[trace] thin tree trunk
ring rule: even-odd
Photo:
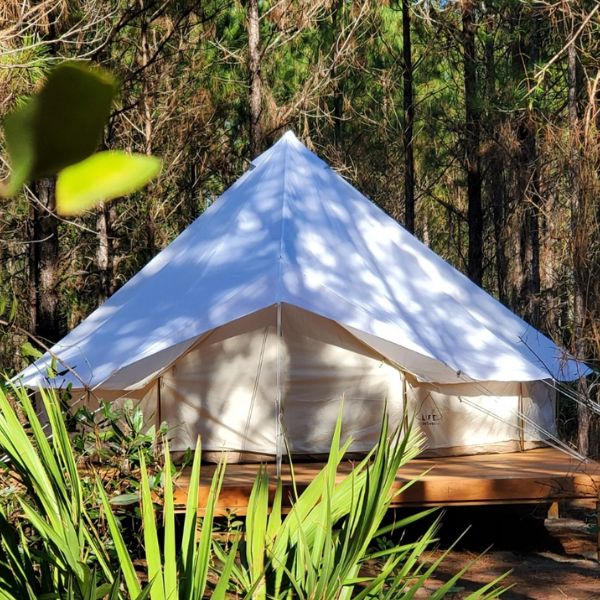
[[[465,152],[467,176],[467,186],[468,246],[468,275],[476,284],[481,285],[483,274],[483,221],[482,198],[482,183],[479,146],[480,136],[480,111],[477,86],[476,54],[475,43],[476,21],[474,3],[470,0],[464,0],[462,4],[462,19],[464,75],[465,111]]]
[[[30,331],[35,332],[37,320],[37,284],[39,280],[37,257],[37,253],[35,247],[36,243],[36,222],[39,218],[39,208],[33,203],[30,212],[30,216],[27,223],[27,240],[29,241],[28,254],[28,276],[27,283],[28,309],[29,323],[28,327]]]
[[[540,179],[536,125],[531,110],[526,110],[518,125],[518,135],[520,146],[519,160],[520,178],[519,190],[523,201],[523,217],[521,221],[521,283],[519,291],[519,309],[525,319],[536,327],[540,322],[540,292],[541,288],[540,267]],[[523,77],[527,82],[536,65],[538,46],[538,18],[535,14],[531,20],[529,36],[518,35],[512,59],[514,68],[522,70]],[[535,83],[531,82],[529,87]]]
[[[140,62],[142,82],[142,90],[140,106],[142,113],[142,129],[144,136],[144,153],[148,155],[152,154],[153,124],[152,120],[151,91],[149,85],[149,78],[146,68],[150,59],[150,47],[148,37],[148,22],[147,18],[145,0],[139,0],[140,15],[141,51]],[[152,190],[152,184],[147,189],[145,205],[146,207],[146,247],[148,260],[156,254],[156,228]]]
[[[58,221],[54,215],[55,205],[55,183],[53,179],[42,179],[33,186],[34,192],[37,196],[39,204],[33,206],[30,247],[30,284],[32,288],[30,292],[30,298],[32,302],[31,311],[34,335],[46,343],[54,343],[59,340],[61,331],[58,288],[59,252]]]
[[[250,151],[252,158],[256,157],[262,150],[262,135],[261,118],[262,102],[261,79],[260,65],[261,61],[260,52],[259,11],[258,0],[248,0],[247,28],[248,34],[248,52],[249,96],[250,125],[249,129]]]
[[[539,209],[540,196],[539,191],[540,187],[536,136],[533,122],[529,118],[526,123],[522,124],[522,152],[527,181],[524,185],[525,200],[523,226],[522,253],[522,271],[524,275],[521,296],[523,315],[529,322],[535,326],[539,324],[540,316],[539,312],[540,276],[540,237],[539,224],[540,220]]]
[[[571,219],[571,227],[574,286],[573,291],[573,350],[577,358],[586,359],[586,347],[584,334],[585,320],[585,241],[582,228],[581,216],[582,210],[581,203],[579,129],[580,123],[579,115],[578,62],[577,49],[575,44],[571,44],[568,49],[567,77],[568,81],[568,105],[571,153],[570,157],[571,181],[571,195],[570,199]],[[579,451],[586,456],[589,452],[589,443],[591,420],[590,411],[580,403],[578,407],[578,441]],[[585,379],[581,379],[578,384],[578,392],[587,399],[588,391]]]
[[[503,166],[503,162],[499,152],[495,151],[490,158],[494,161],[494,165],[490,168],[489,183],[489,195],[493,220],[496,267],[496,278],[498,297],[501,302],[506,305],[508,304],[507,286],[506,285],[508,273],[508,263],[506,255],[506,234],[505,201],[504,186],[502,181],[501,170]]]
[[[333,107],[334,129],[334,144],[339,148],[341,148],[343,143],[343,113],[344,95],[343,84],[341,81],[337,81],[335,85]]]
[[[196,219],[198,210],[197,206],[196,185],[198,174],[198,162],[196,158],[196,152],[190,151],[187,163],[187,182],[184,208],[181,212],[180,229],[182,231],[192,222]]]
[[[492,148],[487,158],[489,175],[486,181],[488,188],[488,194],[493,220],[494,243],[496,275],[496,284],[498,297],[501,302],[506,305],[508,301],[506,286],[508,270],[508,263],[506,255],[506,198],[504,182],[502,174],[505,167],[504,160],[498,141],[499,134],[498,130],[502,121],[498,118],[498,114],[490,110],[486,119],[496,125],[493,131],[493,143]],[[486,95],[488,99],[494,99],[496,95],[496,67],[495,46],[493,33],[494,23],[493,16],[488,15],[486,21],[487,34],[485,43]],[[489,106],[495,106],[492,101]]]
[[[404,224],[407,230],[413,233],[415,228],[415,180],[413,146],[414,110],[413,91],[413,73],[411,39],[410,6],[409,0],[402,0],[403,51],[403,104],[404,118],[403,135],[404,157],[404,205],[405,213]]]

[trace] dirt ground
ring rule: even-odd
[[[512,571],[504,583],[514,586],[501,597],[507,600],[600,599],[600,567],[596,559],[596,525],[595,502],[579,502],[560,505],[559,518],[547,519],[545,507],[489,507],[447,510],[444,516],[439,549],[431,553],[429,560],[435,560],[470,525],[467,532],[445,559],[437,573],[437,578],[429,582],[420,598],[425,598],[444,580],[478,557],[487,547],[492,546],[469,570],[450,597],[458,599],[465,597],[480,585],[507,571]]]

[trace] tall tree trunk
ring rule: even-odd
[[[523,185],[524,201],[525,200],[521,248],[521,257],[523,278],[521,290],[521,308],[524,318],[536,327],[540,320],[539,302],[540,288],[540,232],[539,228],[540,218],[539,210],[540,196],[540,182],[535,125],[527,115],[526,122],[521,124],[521,140],[523,164],[526,180]]]
[[[344,97],[343,82],[336,80],[335,87],[333,105],[334,131],[334,143],[338,148],[342,148],[343,140],[343,111]],[[333,73],[334,77],[335,73]]]
[[[494,163],[491,167],[489,173],[489,197],[493,219],[496,271],[496,281],[498,297],[503,304],[508,305],[507,283],[508,269],[508,262],[506,254],[506,212],[504,188],[504,183],[502,177],[503,158],[498,150],[494,149],[489,159]]]
[[[467,176],[467,185],[468,247],[468,275],[476,284],[481,285],[483,274],[483,221],[482,198],[482,180],[480,166],[480,110],[478,92],[475,40],[476,24],[475,8],[473,0],[462,0],[462,23],[464,74],[465,114],[465,153]]]
[[[26,230],[27,239],[29,243],[28,250],[28,271],[27,286],[28,308],[28,314],[29,320],[28,327],[31,332],[35,332],[37,320],[37,284],[39,280],[38,269],[36,245],[36,223],[39,218],[39,208],[34,204],[31,205],[29,217],[27,221]]]
[[[523,213],[520,226],[520,237],[521,279],[519,293],[518,308],[523,317],[534,326],[538,326],[540,322],[540,295],[541,287],[540,264],[540,177],[536,123],[531,109],[526,109],[519,123],[517,130],[520,148],[518,155],[519,185]],[[538,15],[534,14],[530,19],[529,36],[523,33],[519,34],[515,44],[512,60],[515,71],[520,72],[530,88],[536,83],[528,81],[536,67],[538,48]]]
[[[248,38],[248,59],[250,124],[249,131],[250,148],[251,158],[255,157],[262,151],[262,134],[261,119],[262,101],[261,78],[260,63],[261,65],[260,46],[259,19],[259,11],[258,0],[248,0],[247,26]]]
[[[147,12],[148,8],[144,0],[139,0],[140,16],[140,44],[141,48],[140,63],[142,82],[142,91],[140,101],[140,106],[142,114],[142,123],[144,154],[152,155],[153,128],[151,91],[149,85],[149,77],[147,70],[150,59],[150,45],[148,37],[148,19]],[[148,261],[156,254],[156,227],[154,210],[155,206],[153,199],[152,188],[152,183],[147,190],[145,205],[146,209],[146,248]]]
[[[32,208],[32,222],[30,230],[32,237],[30,241],[30,291],[32,323],[34,335],[47,344],[56,343],[60,337],[61,329],[59,309],[58,281],[59,255],[58,221],[54,214],[55,208],[55,181],[51,179],[44,179],[35,183],[33,189],[39,204],[34,204]]]
[[[496,95],[496,64],[494,30],[494,16],[488,14],[486,19],[485,64],[485,90],[486,96],[490,101],[490,109],[487,115],[487,123],[493,123],[492,139],[493,143],[487,157],[489,174],[486,180],[487,190],[493,219],[494,247],[497,292],[499,300],[506,305],[508,301],[506,286],[508,270],[508,263],[506,255],[506,197],[503,173],[505,166],[503,153],[499,141],[500,135],[499,131],[502,121],[498,114],[493,108]]]
[[[413,141],[414,112],[413,73],[411,39],[410,4],[409,0],[402,0],[403,53],[403,112],[404,116],[403,131],[404,163],[404,207],[405,211],[404,225],[409,232],[413,233],[415,228],[415,183]]]
[[[569,115],[571,188],[570,204],[573,271],[573,350],[577,358],[586,359],[585,326],[585,258],[586,250],[582,219],[580,168],[579,133],[580,124],[579,111],[580,92],[578,82],[578,64],[577,47],[573,42],[568,49],[567,73],[568,85],[568,111]],[[578,404],[578,444],[580,452],[586,456],[589,452],[589,438],[591,423],[591,413],[583,404]],[[578,390],[583,397],[587,399],[588,393],[586,381],[582,378],[578,384]]]
[[[180,214],[180,230],[182,231],[186,228],[197,218],[198,214],[196,187],[198,175],[198,161],[196,148],[192,144],[187,160],[186,174],[187,184],[185,190],[185,200],[183,208]]]
[[[34,336],[43,342],[45,346],[52,345],[60,339],[62,329],[59,308],[58,282],[59,278],[59,241],[58,228],[59,222],[56,216],[55,187],[56,183],[54,178],[45,178],[35,182],[30,186],[38,202],[31,202],[30,215],[28,227],[29,242],[28,271],[28,291],[30,322],[30,327]],[[60,36],[56,28],[58,19],[49,14],[50,22],[47,31],[39,31],[41,39],[54,40]],[[56,46],[50,46],[50,53],[55,56]]]

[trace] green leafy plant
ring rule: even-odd
[[[73,444],[78,454],[79,460],[90,466],[96,464],[118,470],[123,476],[139,467],[141,455],[153,469],[158,463],[161,455],[159,449],[160,441],[167,433],[167,423],[162,423],[158,429],[153,425],[147,426],[142,409],[130,399],[118,404],[98,399],[98,410],[92,411],[85,404],[65,414],[69,430],[73,434]]]
[[[272,507],[269,511],[269,481],[265,469],[260,469],[250,497],[243,543],[240,547],[240,560],[233,565],[232,575],[240,590],[251,598],[317,598],[321,599],[376,598],[396,599],[411,598],[435,571],[444,557],[425,569],[421,561],[422,554],[436,542],[435,533],[439,524],[438,518],[419,540],[403,544],[389,542],[382,551],[372,550],[383,537],[431,514],[437,509],[428,509],[386,526],[381,525],[393,499],[414,482],[410,482],[397,490],[394,485],[398,470],[421,452],[422,440],[411,428],[390,434],[386,418],[383,423],[378,445],[345,477],[340,479],[339,467],[351,440],[341,444],[341,414],[334,433],[327,463],[305,490],[294,497],[287,515],[282,514],[282,482],[277,482]],[[467,569],[468,565],[434,592],[433,598],[440,598],[450,591]],[[504,590],[496,587],[497,581],[474,594],[470,598],[495,598]]]
[[[158,518],[144,454],[140,454],[140,490],[146,567],[138,572],[134,566],[132,549],[126,544],[119,521],[98,472],[94,485],[99,495],[102,514],[94,517],[84,496],[85,486],[61,410],[59,398],[55,392],[39,390],[49,427],[45,430],[25,389],[9,385],[10,395],[0,390],[0,449],[6,454],[7,464],[1,480],[4,488],[11,485],[18,514],[9,517],[5,502],[0,501],[0,599],[56,597],[89,600],[108,597],[112,599],[202,598],[206,589],[212,554],[212,516],[223,474],[223,467],[215,474],[200,538],[196,540],[200,462],[199,447],[195,455],[181,547],[175,550],[175,519],[170,454],[165,444],[162,520]],[[109,545],[115,549],[114,560],[101,533],[101,523],[106,520],[111,537]],[[163,529],[163,538],[159,540],[158,529]],[[220,588],[224,593],[227,587],[223,582]],[[23,411],[21,419],[16,407]]]
[[[193,600],[205,598],[213,550],[212,534],[216,504],[224,476],[224,464],[220,464],[213,477],[205,513],[197,532],[198,493],[200,482],[200,447],[198,442],[193,464],[179,552],[176,547],[176,527],[170,455],[167,442],[165,444],[165,465],[163,476],[164,503],[162,507],[163,525],[163,536],[159,536],[157,524],[158,520],[143,458],[141,472],[141,502],[143,518],[146,572],[140,577],[134,566],[116,521],[113,517],[109,499],[99,484],[104,508],[129,596],[135,599],[142,591],[142,580],[151,581],[150,600],[166,600],[172,598]],[[238,547],[235,543],[224,556],[224,563],[216,586],[212,591],[210,597],[217,600],[226,598],[231,571]]]
[[[175,483],[168,444],[165,440],[160,480],[155,485],[143,451],[139,451],[139,497],[143,538],[141,560],[115,509],[113,493],[105,489],[100,463],[90,484],[88,467],[83,471],[66,425],[59,396],[53,391],[38,391],[49,426],[43,425],[25,389],[8,384],[0,393],[0,450],[6,454],[5,467],[0,473],[0,600],[23,598],[67,598],[76,600],[108,598],[112,600],[225,599],[232,594],[246,598],[383,598],[387,599],[412,598],[436,570],[444,556],[426,567],[421,555],[435,542],[436,521],[419,541],[387,544],[381,549],[374,549],[379,539],[433,512],[429,509],[391,525],[382,526],[382,520],[397,490],[394,485],[397,470],[419,452],[419,439],[409,431],[390,434],[385,421],[376,448],[343,478],[338,469],[350,442],[341,443],[341,417],[337,423],[327,464],[303,491],[292,485],[289,512],[285,515],[284,488],[276,482],[273,503],[269,503],[270,486],[266,470],[260,469],[252,490],[245,524],[231,533],[228,544],[213,540],[217,502],[225,474],[224,462],[216,467],[202,518],[198,517],[201,462],[200,443],[196,446],[188,487],[188,494],[182,529],[178,530],[173,495]],[[432,598],[440,598],[454,589],[469,564],[435,591]],[[493,598],[503,592],[497,579],[468,598]]]
[[[10,516],[0,504],[0,579],[1,598],[41,598],[46,594],[63,595],[75,598],[101,598],[110,590],[113,594],[117,586],[108,562],[108,557],[95,535],[95,531],[86,512],[81,481],[58,400],[55,395],[40,391],[52,435],[44,429],[25,390],[11,387],[12,402],[6,393],[0,391],[0,448],[8,456],[8,468],[3,477],[16,489],[14,502],[20,513]],[[98,574],[104,581],[98,586]],[[14,404],[18,405],[21,415],[15,410]]]
[[[4,123],[4,132],[12,170],[8,183],[0,187],[0,195],[7,197],[15,195],[26,182],[46,177],[57,175],[56,196],[57,211],[64,215],[76,215],[104,201],[128,194],[142,187],[159,173],[161,165],[160,160],[151,156],[109,150],[94,154],[101,140],[103,130],[108,120],[118,86],[113,76],[105,70],[75,62],[65,62],[53,70],[38,93],[28,99],[7,116]]]

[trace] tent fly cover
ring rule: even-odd
[[[503,384],[526,384],[545,380],[570,381],[589,374],[590,370],[502,305],[407,232],[288,132],[272,147],[253,161],[251,168],[179,236],[115,294],[17,378],[27,387],[63,387],[70,383],[75,390],[98,390],[107,395],[130,394],[143,397],[160,378],[166,386],[191,360],[197,373],[205,372],[208,359],[201,348],[219,348],[223,361],[246,355],[246,368],[265,370],[247,382],[255,401],[263,377],[271,377],[264,393],[269,397],[265,420],[275,411],[275,430],[256,451],[264,451],[279,443],[281,413],[290,409],[290,391],[302,378],[321,381],[312,390],[324,390],[314,357],[291,335],[299,321],[304,323],[296,336],[323,345],[323,363],[335,366],[346,360],[348,369],[365,375],[359,382],[337,367],[338,385],[327,384],[331,393],[361,390],[354,395],[364,403],[375,394],[397,395],[408,377],[409,387],[466,385],[478,386],[479,396],[522,398],[528,394],[515,389],[498,394],[488,388]],[[53,357],[65,368],[57,378],[46,378]],[[229,389],[210,384],[199,402]],[[176,389],[170,402],[185,405],[186,399]],[[381,380],[368,394],[364,391],[378,376]],[[332,402],[331,397],[313,398],[313,402]],[[334,358],[335,347],[346,352]],[[246,430],[255,433],[260,423]],[[238,376],[232,368],[229,381]]]

